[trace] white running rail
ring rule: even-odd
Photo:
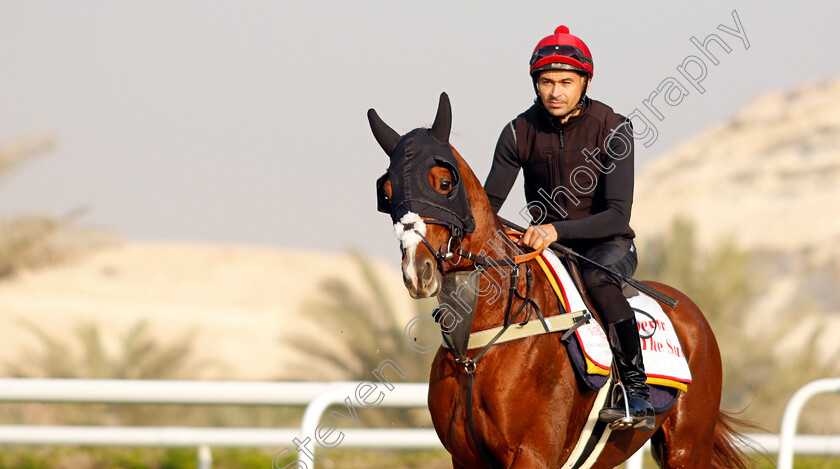
[[[0,378],[0,402],[107,403],[138,404],[255,405],[306,406],[301,427],[273,429],[257,428],[134,427],[60,426],[34,425],[0,425],[0,444],[184,447],[198,447],[198,468],[205,469],[211,468],[212,458],[209,447],[260,447],[277,448],[293,444],[294,439],[316,441],[314,434],[327,408],[333,404],[343,404],[346,398],[356,399],[355,393],[359,386],[370,382],[267,382],[243,381],[114,380]],[[398,428],[378,429],[342,429],[345,437],[341,444],[342,448],[437,449],[443,449],[433,429]],[[393,387],[376,407],[408,407],[425,408],[427,404],[428,383],[387,383]],[[358,407],[359,419],[364,420],[364,408]],[[379,383],[383,390],[390,389]],[[306,448],[313,449],[311,442]]]
[[[364,407],[359,404],[356,393],[360,385],[371,382],[272,382],[43,379],[0,378],[0,402],[122,403],[129,404],[253,405],[306,406],[300,428],[257,428],[131,427],[0,425],[0,444],[132,446],[179,447],[198,447],[199,468],[209,469],[213,460],[208,447],[259,447],[278,448],[299,439],[309,451],[313,451],[318,427],[325,422],[324,414],[331,405],[339,404],[337,411],[348,417],[345,400],[351,398],[360,421],[364,421]],[[767,453],[779,453],[779,469],[792,469],[793,451],[798,453],[840,456],[840,436],[795,435],[796,426],[802,407],[813,395],[840,391],[840,378],[814,381],[796,392],[785,410],[780,435],[745,435]],[[330,413],[327,419],[336,424],[344,435],[341,448],[443,449],[434,430],[413,428],[359,429]],[[427,406],[428,385],[424,383],[394,383],[377,406],[423,408]],[[641,469],[643,451],[648,451],[647,445],[627,462],[626,469]]]
[[[796,429],[801,412],[805,404],[816,395],[828,393],[840,393],[840,378],[827,378],[810,382],[796,391],[786,406],[783,416],[779,435],[750,434],[745,436],[759,448],[768,453],[778,453],[777,469],[793,469],[794,451],[804,454],[819,455],[840,456],[840,435],[796,435]],[[625,465],[625,469],[641,469],[643,465],[643,452],[648,451],[647,445],[642,449],[632,456]],[[738,445],[750,453],[754,448],[743,445]]]
[[[780,442],[778,458],[778,469],[793,469],[794,450],[803,451],[795,445],[801,437],[796,437],[796,430],[800,414],[806,402],[816,395],[827,393],[840,393],[840,378],[828,378],[813,381],[800,388],[792,397],[785,408],[780,429]],[[840,453],[840,441],[824,439],[814,442],[814,447],[808,449],[820,452],[832,450],[834,454]]]

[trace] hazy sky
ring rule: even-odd
[[[248,243],[336,251],[352,246],[370,255],[397,257],[397,248],[388,217],[375,211],[374,181],[387,167],[387,159],[371,135],[364,112],[371,106],[400,133],[432,122],[439,92],[448,91],[453,104],[453,143],[482,180],[487,176],[495,142],[503,125],[529,106],[533,98],[527,63],[535,43],[563,23],[587,42],[594,55],[595,75],[590,94],[627,116],[669,76],[681,81],[689,92],[677,106],[666,105],[659,96],[658,140],[647,149],[637,142],[637,169],[678,143],[730,117],[737,109],[761,93],[840,76],[836,55],[838,2],[497,2],[314,2],[104,1],[0,1],[0,144],[31,132],[48,131],[56,134],[58,146],[0,181],[0,216],[34,212],[61,216],[83,205],[91,209],[77,224],[107,228],[130,239]],[[710,45],[719,65],[702,56],[707,69],[701,94],[676,69],[689,55],[703,56],[689,39],[703,40],[713,32],[728,44],[731,53]],[[502,212],[513,213],[524,203],[519,184]],[[717,26],[735,29],[734,8],[750,46]]]

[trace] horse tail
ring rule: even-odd
[[[731,414],[721,410],[718,414],[714,431],[713,444],[712,469],[749,469],[755,466],[752,461],[741,448],[741,446],[753,446],[751,440],[741,433],[735,430],[735,427],[742,427],[760,429],[758,425],[735,417]]]

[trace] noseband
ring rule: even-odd
[[[455,275],[459,272],[444,271],[444,264],[448,263],[454,267],[459,265],[464,258],[472,262],[474,271],[478,271],[479,278],[490,268],[510,268],[510,281],[509,292],[502,330],[482,348],[474,358],[469,358],[466,353],[466,342],[453,344],[448,337],[449,333],[442,330],[443,339],[457,362],[463,364],[468,372],[474,371],[475,364],[519,317],[525,309],[527,305],[531,306],[519,324],[524,325],[530,321],[532,311],[536,313],[546,331],[550,330],[539,307],[531,298],[533,275],[528,262],[536,258],[542,251],[536,251],[526,254],[495,258],[489,258],[485,255],[477,254],[465,249],[461,245],[465,236],[456,226],[431,218],[422,218],[410,212],[395,225],[395,231],[400,233],[401,249],[405,255],[403,240],[416,236],[429,250],[435,258],[438,269],[443,276]],[[445,251],[433,247],[426,237],[425,224],[433,224],[445,227],[450,234]],[[517,289],[520,267],[525,264],[526,290],[524,297]],[[518,309],[513,313],[513,298],[523,301]],[[507,229],[505,234],[512,238],[522,233]],[[471,309],[466,315],[471,315],[475,309],[477,301],[477,295]],[[477,285],[467,284],[468,289],[476,289]],[[445,296],[452,296],[455,292],[445,292]],[[445,285],[449,284],[459,286],[454,282],[444,282]],[[459,259],[455,262],[451,261],[456,255]],[[460,301],[455,301],[453,306],[460,305]],[[469,338],[469,328],[464,332]],[[467,328],[471,327],[471,321]]]
[[[484,270],[488,267],[517,266],[528,262],[536,258],[543,250],[535,251],[528,254],[517,255],[499,258],[489,258],[484,255],[476,254],[461,247],[461,243],[466,236],[457,226],[435,219],[418,217],[406,221],[414,213],[408,213],[397,225],[401,225],[401,232],[416,234],[434,256],[437,262],[437,267],[441,274],[446,275],[443,264],[448,263],[454,267],[459,265],[463,257],[473,263],[476,269]],[[436,249],[429,242],[425,236],[425,227],[419,229],[415,226],[419,223],[443,226],[450,233],[445,252],[440,248]],[[511,238],[523,235],[519,231],[511,230],[506,230],[506,234]],[[404,253],[405,249],[401,241],[401,249]],[[457,254],[458,260],[454,262],[452,260]],[[402,242],[402,237],[398,236]]]

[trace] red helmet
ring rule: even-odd
[[[556,28],[553,35],[549,35],[541,40],[534,49],[530,62],[530,73],[532,77],[544,70],[571,70],[584,74],[591,80],[594,73],[593,60],[589,49],[583,41],[577,37],[570,34],[567,26],[561,25]]]

